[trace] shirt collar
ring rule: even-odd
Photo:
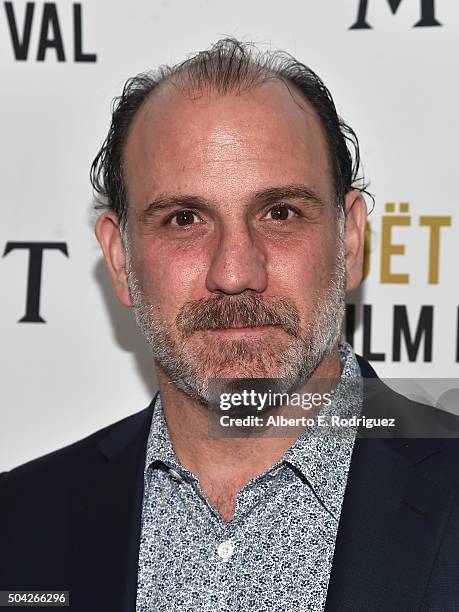
[[[180,473],[184,469],[180,464],[174,450],[170,439],[169,432],[161,402],[160,394],[158,393],[154,406],[149,436],[147,443],[147,449],[145,471],[155,462],[160,462]]]
[[[308,428],[286,452],[281,460],[267,471],[277,470],[284,464],[292,466],[304,476],[316,495],[335,516],[339,515],[345,488],[356,432],[355,428],[346,430],[345,435],[340,435],[328,429],[325,433],[318,428]],[[322,408],[320,414],[325,416],[338,415],[346,418],[360,414],[362,405],[360,393],[356,392],[356,384],[360,389],[361,381],[361,372],[352,348],[347,342],[338,346],[343,369],[340,379],[333,392],[331,403],[326,407]],[[154,407],[147,448],[145,471],[155,462],[160,462],[176,471],[180,476],[195,479],[193,475],[180,464],[172,446],[159,392]]]
[[[335,429],[315,427],[307,429],[287,451],[281,461],[293,466],[304,476],[316,495],[335,516],[339,516],[347,479],[357,428]],[[343,343],[339,348],[343,369],[340,379],[332,394],[332,400],[329,405],[321,409],[320,414],[327,418],[335,415],[346,418],[360,414],[362,406],[361,385],[362,381],[360,369],[352,347],[347,343]]]

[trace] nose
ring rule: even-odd
[[[260,242],[245,222],[241,222],[237,227],[228,227],[221,230],[220,235],[213,252],[209,269],[206,278],[206,287],[209,292],[234,295],[241,293],[246,290],[250,290],[260,293],[266,289],[268,281],[266,265],[266,255]]]

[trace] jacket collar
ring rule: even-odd
[[[425,438],[407,439],[393,437],[389,438],[357,439],[355,443],[339,526],[325,610],[329,612],[352,610],[415,610],[419,609],[446,522],[446,518],[455,490],[454,463],[448,455],[448,444],[446,440]],[[365,360],[359,358],[362,375],[371,381],[371,392],[365,395],[363,414],[372,415],[388,411],[403,412],[402,419],[404,415],[417,410],[417,405],[396,394],[377,379],[375,372]]]
[[[88,449],[80,463],[88,466],[85,470],[83,465],[76,466],[74,474],[69,475],[72,481],[69,535],[70,581],[69,589],[72,609],[88,612],[107,610],[114,612],[134,612],[137,592],[137,571],[144,483],[143,478],[146,444],[155,397],[148,408],[110,427],[108,433],[94,446]]]

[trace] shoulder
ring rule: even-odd
[[[93,533],[90,539],[96,541],[97,530],[111,521],[121,520],[134,495],[128,496],[125,491],[136,491],[137,477],[142,474],[141,466],[153,408],[153,401],[148,408],[108,426],[72,444],[15,468],[0,476],[0,582],[21,590],[42,590],[47,585],[61,585],[57,590],[68,590],[70,566],[81,538]]]
[[[9,471],[0,473],[0,501],[4,500],[4,496],[14,494],[15,491],[22,490],[29,485],[34,488],[38,482],[42,487],[46,482],[52,487],[67,478],[77,467],[80,472],[90,470],[95,463],[103,458],[104,446],[121,435],[128,436],[133,434],[147,424],[152,412],[153,401],[148,407],[136,413],[107,426],[78,441],[38,458],[23,464]]]
[[[447,445],[456,450],[459,446],[459,416],[436,406],[432,399],[432,405],[415,401],[395,391],[381,380],[368,362],[356,354],[363,380],[363,404],[362,415],[369,419],[392,419],[394,427],[381,435],[382,432],[377,430],[360,432],[366,437],[424,438],[450,439],[452,443]]]

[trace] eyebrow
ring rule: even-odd
[[[273,187],[260,190],[255,193],[253,197],[255,200],[269,203],[285,199],[297,199],[323,207],[327,204],[325,202],[316,191],[304,185],[285,185],[287,186]]]
[[[298,199],[307,203],[311,203],[319,207],[325,207],[326,203],[319,195],[316,191],[304,185],[284,185],[286,186],[270,187],[256,191],[249,199],[256,202],[261,202],[265,204],[274,203],[280,200],[291,199]],[[156,213],[175,208],[182,208],[205,209],[209,207],[209,202],[204,198],[192,195],[160,195],[151,202],[145,210],[137,213],[139,222],[145,222]]]

